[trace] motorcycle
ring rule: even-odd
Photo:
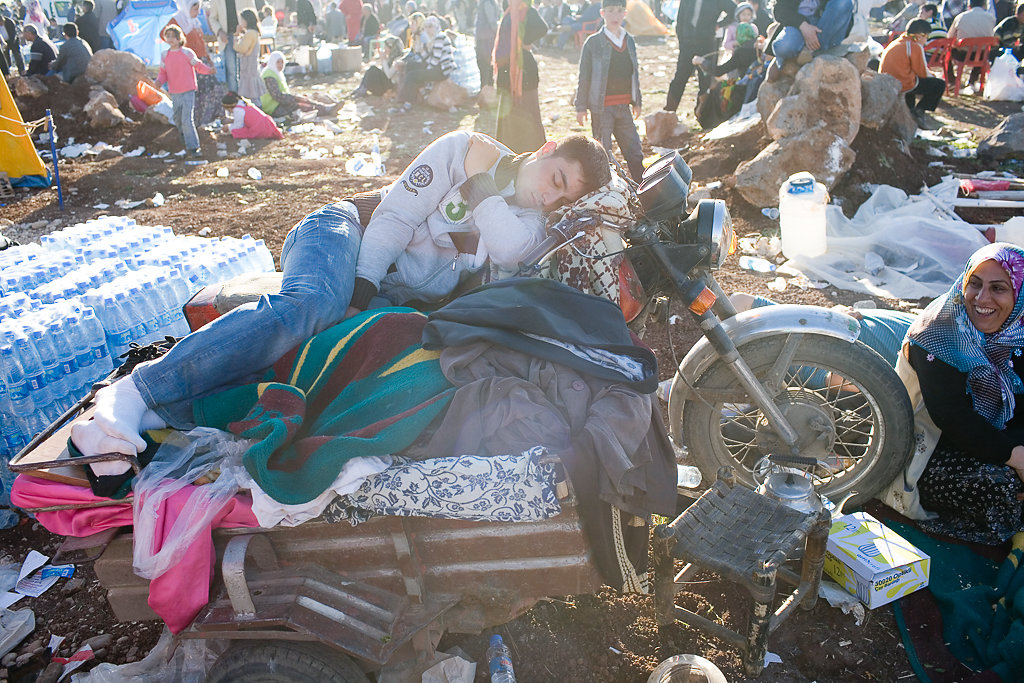
[[[898,475],[913,453],[913,419],[910,398],[894,370],[878,353],[859,341],[860,322],[839,311],[808,305],[778,305],[737,312],[713,275],[735,248],[731,219],[723,200],[702,199],[687,216],[686,205],[692,173],[679,154],[672,151],[648,167],[639,186],[629,185],[633,219],[620,225],[584,211],[570,213],[549,230],[550,238],[536,251],[541,255],[524,266],[520,273],[536,272],[559,251],[571,250],[593,261],[615,253],[594,254],[580,249],[577,241],[599,221],[621,235],[620,306],[636,332],[652,319],[664,319],[674,298],[694,317],[703,335],[678,364],[668,395],[669,431],[677,445],[684,446],[706,481],[714,481],[720,466],[733,466],[739,481],[754,489],[765,458],[805,473],[819,494],[854,505],[865,503]]]

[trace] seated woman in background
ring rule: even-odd
[[[401,39],[390,35],[378,49],[380,66],[370,65],[364,74],[359,86],[351,94],[355,97],[362,97],[368,95],[379,96],[397,87],[397,80],[402,58],[404,51],[404,47]]]
[[[947,293],[932,302],[909,330],[897,362],[897,371],[906,385],[915,409],[916,451],[909,466],[884,495],[883,500],[899,512],[918,520],[924,529],[966,540],[997,545],[1024,528],[1024,400],[1024,382],[1021,375],[1024,362],[1014,362],[1024,349],[1024,297],[1020,296],[1024,274],[1024,250],[1006,243],[995,243],[979,249],[969,260],[964,272]]]
[[[283,139],[283,134],[271,117],[250,101],[233,93],[229,93],[222,98],[222,105],[225,113],[230,120],[230,124],[222,127],[222,132],[229,134],[236,139]]]
[[[268,56],[267,65],[261,72],[261,77],[266,89],[260,99],[260,107],[268,114],[274,117],[283,117],[294,113],[299,110],[306,111],[316,110],[321,115],[329,115],[335,113],[341,104],[333,101],[327,102],[318,102],[303,96],[290,93],[284,73],[285,63],[285,58],[282,52],[274,51]],[[325,100],[329,96],[324,95]]]

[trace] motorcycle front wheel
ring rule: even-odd
[[[773,382],[774,400],[800,435],[801,454],[818,459],[819,465],[797,465],[811,474],[816,490],[837,504],[852,491],[856,492],[847,505],[862,505],[894,480],[911,456],[913,443],[913,413],[908,395],[896,372],[882,357],[867,346],[817,334],[804,334],[794,346],[788,334],[779,334],[745,343],[738,351],[761,383]],[[681,438],[706,481],[714,481],[721,465],[733,466],[740,483],[755,488],[754,469],[766,454],[786,452],[780,441],[727,364],[718,359],[697,380],[683,407]]]

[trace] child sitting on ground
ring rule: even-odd
[[[158,88],[166,83],[173,107],[173,123],[181,132],[188,155],[195,158],[201,157],[199,140],[194,118],[195,98],[197,87],[196,73],[213,74],[215,69],[202,62],[192,50],[184,46],[185,36],[181,28],[174,24],[166,26],[161,35],[170,48],[165,55],[156,81]]]
[[[635,41],[623,26],[626,10],[626,0],[603,0],[600,12],[606,24],[602,30],[588,37],[581,52],[576,100],[577,121],[582,126],[590,110],[593,137],[600,141],[607,151],[611,152],[611,139],[614,135],[632,178],[639,182],[643,172],[643,153],[640,139],[634,120],[641,114],[641,94],[639,84],[639,71]]]
[[[233,93],[229,93],[222,98],[222,103],[226,114],[231,120],[230,124],[222,128],[222,133],[228,133],[236,139],[283,139],[283,135],[271,116],[265,113],[250,101]]]

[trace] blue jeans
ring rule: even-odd
[[[641,141],[634,121],[632,117],[630,104],[618,104],[604,107],[603,111],[591,110],[592,133],[594,138],[600,141],[608,152],[612,152],[612,136],[617,141],[631,177],[639,183],[643,172],[643,154]]]
[[[227,386],[256,379],[279,358],[297,344],[343,319],[351,298],[361,237],[361,230],[354,205],[348,203],[328,204],[308,215],[288,233],[281,254],[283,277],[281,291],[235,309],[183,339],[161,358],[136,368],[132,376],[145,402],[173,427],[183,428],[192,423],[192,401]]]
[[[225,85],[230,92],[238,92],[238,75],[239,67],[237,54],[233,46],[233,39],[230,39],[222,54],[222,59],[225,71]]]
[[[184,141],[185,148],[189,151],[199,150],[200,146],[194,116],[196,90],[192,90],[187,92],[170,94],[171,101],[173,106],[173,123],[181,133]]]
[[[828,0],[821,15],[817,19],[808,18],[807,21],[821,29],[818,38],[821,47],[817,52],[827,50],[838,45],[847,35],[852,19],[854,4],[853,0]],[[797,56],[805,47],[804,37],[798,27],[784,26],[772,44],[772,48],[779,67],[783,66],[786,60]]]

